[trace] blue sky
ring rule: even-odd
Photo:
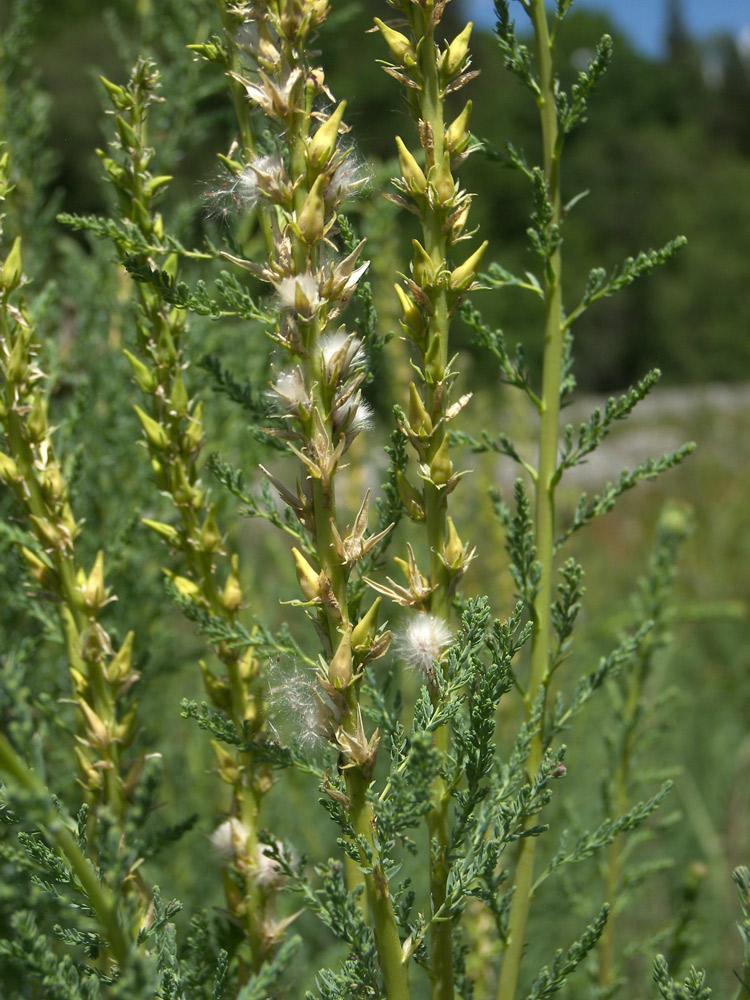
[[[576,6],[608,12],[623,31],[628,34],[639,49],[651,55],[660,55],[663,36],[666,0],[576,0]],[[684,15],[689,32],[698,38],[714,32],[728,31],[737,36],[745,29],[746,44],[750,43],[750,0],[683,0]],[[493,24],[493,0],[464,0],[464,6],[470,18],[479,23]],[[519,6],[512,2],[511,8]]]

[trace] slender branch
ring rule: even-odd
[[[535,539],[536,557],[541,567],[539,586],[532,611],[533,629],[530,674],[525,702],[528,718],[541,690],[545,692],[549,681],[550,642],[554,576],[554,502],[559,434],[560,389],[563,361],[563,326],[561,281],[562,263],[558,247],[551,255],[546,269],[544,355],[542,381],[540,447],[536,482]],[[550,38],[544,0],[529,0],[529,12],[534,30],[539,71],[539,91],[538,100],[543,138],[544,174],[552,210],[551,226],[558,226],[561,218],[558,133],[553,62],[553,43]],[[515,889],[508,922],[507,945],[503,958],[497,993],[498,1000],[511,1000],[515,997],[525,942],[534,874],[535,837],[527,837],[520,840],[515,872]],[[542,726],[533,738],[526,767],[529,780],[536,774],[543,755],[544,733]]]
[[[127,964],[131,950],[131,943],[120,923],[116,899],[99,877],[93,866],[81,851],[74,837],[50,802],[49,792],[17,754],[5,736],[0,733],[0,768],[22,788],[41,802],[45,802],[44,825],[47,834],[56,845],[61,855],[69,864],[80,883],[106,937],[113,955],[122,969]]]

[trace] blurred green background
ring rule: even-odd
[[[564,158],[565,198],[589,191],[566,222],[564,252],[568,307],[575,305],[591,266],[608,267],[682,233],[689,244],[670,265],[587,314],[576,328],[576,374],[581,392],[571,422],[657,364],[665,385],[563,490],[560,517],[570,518],[580,489],[595,493],[621,469],[694,439],[700,447],[684,467],[623,497],[616,511],[576,538],[575,551],[587,570],[588,593],[579,644],[560,684],[567,689],[596,664],[626,620],[634,582],[645,569],[660,509],[673,496],[691,510],[695,528],[682,553],[671,653],[662,656],[654,683],[676,693],[668,711],[651,724],[653,771],[674,765],[678,783],[669,808],[680,813],[655,850],[672,865],[650,880],[623,921],[621,945],[632,936],[650,940],[689,897],[695,922],[690,960],[707,966],[719,995],[734,989],[731,970],[741,964],[729,868],[750,861],[750,662],[746,606],[750,573],[750,395],[750,68],[731,39],[697,40],[673,33],[662,61],[643,58],[616,31],[614,63],[592,104],[589,124],[571,136]],[[199,811],[202,820],[165,862],[162,887],[187,905],[222,906],[218,863],[205,862],[206,839],[227,807],[207,742],[178,715],[180,697],[202,698],[197,662],[206,647],[170,606],[161,583],[162,553],[139,523],[140,516],[163,517],[166,509],[149,479],[132,405],[139,400],[121,351],[133,334],[128,281],[113,264],[111,248],[77,238],[55,222],[55,212],[105,213],[110,203],[94,151],[110,138],[97,73],[121,81],[143,47],[161,63],[165,101],[154,115],[155,172],[175,174],[163,211],[168,227],[189,245],[230,236],[205,218],[204,193],[217,177],[215,154],[232,142],[233,117],[220,74],[194,61],[183,46],[218,31],[211,2],[164,0],[95,4],[82,0],[3,5],[0,26],[6,29],[0,80],[0,125],[14,153],[17,189],[5,230],[23,232],[51,383],[52,405],[90,560],[103,544],[119,601],[111,609],[113,633],[139,625],[142,744],[165,754],[164,810]],[[369,240],[370,273],[384,334],[397,326],[392,274],[409,266],[411,223],[376,192],[395,171],[393,134],[415,145],[396,84],[376,66],[384,47],[367,29],[384,2],[336,3],[319,45],[333,94],[347,98],[351,137],[374,182],[350,215]],[[485,493],[493,485],[509,500],[515,470],[507,459],[466,456],[476,472],[454,496],[459,533],[481,550],[466,582],[467,594],[489,593],[498,617],[513,605],[503,541]],[[532,200],[521,176],[478,153],[462,168],[462,184],[478,195],[471,213],[493,259],[514,272],[535,266],[524,235]],[[511,141],[537,159],[537,116],[527,94],[503,68],[492,35],[476,33],[471,46],[480,75],[460,96],[473,99],[472,130],[492,151]],[[217,488],[231,542],[242,550],[255,613],[278,627],[287,617],[279,602],[297,593],[286,543],[261,523],[234,519],[236,503]],[[476,390],[462,426],[471,431],[504,429],[530,453],[534,432],[528,416],[457,321],[455,332],[462,388]],[[0,641],[5,652],[24,639],[39,644],[41,666],[28,683],[58,706],[39,717],[51,746],[71,723],[64,704],[67,677],[42,605],[37,619],[22,618],[9,598],[0,612]],[[570,744],[565,794],[556,796],[549,821],[566,825],[568,796],[598,817],[609,704],[604,700],[588,710]],[[212,351],[241,379],[266,379],[270,350],[261,332],[195,317],[189,335],[195,360]],[[255,485],[259,445],[246,434],[244,415],[211,391],[207,375],[194,365],[188,374],[191,388],[210,399],[207,450],[220,449]],[[540,314],[511,289],[475,295],[486,319],[524,347],[535,372],[541,356]],[[548,959],[571,899],[597,898],[597,865],[546,897],[533,950]],[[568,85],[610,23],[574,7],[559,42],[559,70]],[[381,416],[396,402],[407,353],[395,338],[379,361],[368,395]],[[355,508],[363,484],[381,481],[384,437],[381,427],[352,454],[348,501]],[[272,829],[311,805],[318,792],[297,781],[272,794],[268,823]],[[23,585],[7,532],[2,535],[1,590],[9,595]],[[300,833],[300,848],[321,859],[334,834],[321,820]],[[647,960],[637,951],[626,959],[632,998],[647,993]],[[321,931],[307,926],[310,956],[328,940]],[[460,6],[447,7],[445,34],[457,31]],[[512,740],[518,715],[507,709],[507,740]],[[312,642],[299,621],[292,626],[302,642]],[[5,496],[1,511],[14,523]]]

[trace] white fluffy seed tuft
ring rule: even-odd
[[[396,648],[408,665],[424,674],[431,683],[435,680],[434,665],[445,648],[450,645],[453,639],[452,631],[446,622],[431,614],[419,613],[412,618],[398,637]]]

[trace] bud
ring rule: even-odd
[[[413,432],[423,437],[427,437],[432,433],[433,425],[431,418],[418,391],[414,382],[410,382],[409,389],[409,404],[408,411],[410,427]]]
[[[176,528],[168,524],[144,518],[141,523],[153,530],[163,538],[171,545],[175,547],[180,547],[181,540],[180,535]]]
[[[111,736],[108,728],[105,723],[88,704],[83,697],[76,700],[77,706],[84,717],[86,735],[91,744],[101,750],[107,750],[111,743]]]
[[[107,668],[107,677],[110,683],[116,683],[129,675],[131,668],[132,654],[134,631],[129,631],[121,647],[109,664]]]
[[[124,149],[136,149],[140,144],[139,137],[135,131],[121,116],[117,115],[115,120],[118,133],[121,144]]]
[[[158,323],[157,350],[158,361],[165,367],[170,368],[177,362],[177,352],[172,335],[167,324],[163,320]]]
[[[396,474],[398,491],[406,512],[411,519],[418,522],[424,521],[425,517],[424,503],[424,499],[422,495],[409,481],[403,472],[398,470]]]
[[[211,740],[210,742],[216,756],[218,765],[218,772],[221,778],[230,785],[235,785],[239,779],[239,772],[237,762],[234,757],[223,748],[219,742],[215,740]]]
[[[443,554],[446,566],[452,569],[459,569],[463,554],[463,545],[457,532],[452,518],[448,515],[447,519],[448,537],[444,545]]]
[[[31,409],[27,418],[27,427],[29,431],[31,440],[35,442],[42,441],[46,435],[48,430],[48,403],[41,393],[35,393],[32,402]]]
[[[352,630],[349,624],[330,663],[328,670],[328,678],[330,683],[339,690],[343,690],[351,684],[353,679],[352,668]]]
[[[176,504],[182,506],[199,506],[201,497],[200,490],[190,482],[188,473],[182,460],[178,459],[173,463],[172,470],[172,496]]]
[[[7,485],[12,485],[18,474],[17,466],[12,458],[0,452],[0,479]]]
[[[444,205],[448,203],[453,196],[455,188],[454,180],[452,176],[450,164],[450,152],[446,150],[443,155],[439,165],[431,170],[430,182],[436,193],[440,204]]]
[[[106,593],[104,585],[104,555],[102,550],[99,550],[97,554],[93,568],[86,582],[84,590],[84,598],[86,606],[91,610],[95,611],[101,607],[106,601]]]
[[[396,142],[398,150],[399,161],[399,165],[404,182],[409,189],[415,193],[422,193],[426,192],[427,182],[424,172],[413,155],[407,148],[399,136],[396,136]]]
[[[187,411],[189,401],[181,372],[178,372],[173,384],[172,391],[170,398],[170,405],[175,414],[180,417],[184,416]]]
[[[452,462],[449,457],[449,448],[448,439],[446,435],[441,442],[439,447],[429,465],[430,477],[433,483],[438,486],[442,486],[447,484],[452,476],[453,466]]]
[[[197,600],[201,598],[201,593],[200,589],[196,583],[188,578],[174,573],[168,570],[164,570],[180,597],[190,600]]]
[[[225,679],[216,677],[210,670],[203,660],[200,660],[199,665],[203,678],[204,686],[207,693],[214,705],[218,708],[224,711],[231,711],[232,704],[231,691],[229,684]]]
[[[99,79],[107,91],[111,101],[118,110],[126,110],[131,106],[132,101],[126,89],[109,81],[109,80],[100,74]]]
[[[126,171],[113,159],[105,154],[101,149],[96,149],[96,154],[100,159],[105,170],[108,176],[113,183],[119,187],[123,186],[128,180]]]
[[[461,265],[451,272],[449,284],[452,291],[462,291],[467,288],[474,280],[483,256],[488,246],[488,241],[484,241],[478,249]]]
[[[425,249],[418,240],[414,239],[412,241],[415,251],[412,269],[414,279],[419,286],[426,287],[431,285],[435,282],[436,272],[435,266],[431,258]]]
[[[150,445],[159,450],[167,450],[169,443],[167,434],[163,427],[155,420],[144,412],[141,408],[135,405],[134,409],[140,421],[146,436]]]
[[[157,175],[159,176],[153,177],[144,184],[144,192],[149,199],[153,198],[160,190],[162,188],[169,184],[173,179],[171,175]],[[154,223],[156,230],[156,220],[155,218]]]
[[[153,221],[149,213],[140,201],[132,197],[131,201],[133,220],[144,235],[151,236],[153,229]]]
[[[417,65],[416,53],[409,39],[404,35],[387,25],[379,18],[375,17],[374,21],[385,41],[395,62],[402,66],[411,67]]]
[[[215,517],[214,508],[212,505],[201,529],[201,546],[204,552],[211,553],[217,552],[220,548],[222,540]]]
[[[62,502],[64,500],[65,488],[61,473],[58,466],[54,465],[50,465],[39,474],[39,478],[40,486],[45,497],[47,499],[54,503]]]
[[[324,124],[317,130],[308,147],[308,160],[311,166],[316,169],[328,161],[335,148],[339,129],[346,106],[347,101],[342,101]]]
[[[189,419],[188,425],[185,431],[184,437],[188,447],[192,450],[199,448],[203,439],[202,415],[203,407],[203,400],[199,401]]]
[[[299,585],[305,600],[310,601],[320,600],[322,593],[320,583],[320,576],[313,568],[298,549],[293,546],[291,550],[295,563],[295,569]]]
[[[423,322],[421,313],[419,309],[413,301],[404,291],[400,285],[394,285],[402,311],[402,325],[408,334],[415,340],[421,340],[423,335]]]
[[[17,382],[22,380],[26,375],[28,368],[28,359],[27,355],[28,339],[25,335],[25,331],[19,331],[11,349],[5,370],[5,374],[8,382]]]
[[[132,741],[135,734],[137,721],[137,704],[133,704],[125,713],[120,722],[115,726],[114,737],[117,742],[124,746],[128,746]]]
[[[312,245],[323,237],[325,230],[325,210],[323,193],[324,177],[321,173],[316,179],[306,199],[298,218],[297,223],[302,238],[308,245]]]
[[[53,549],[59,548],[63,548],[65,544],[65,539],[59,528],[46,519],[35,515],[28,515],[35,528],[37,536],[43,544]]]
[[[21,237],[16,237],[9,253],[4,263],[0,272],[0,283],[6,291],[11,291],[18,287],[21,281],[22,274]]]
[[[471,114],[472,106],[472,102],[468,101],[462,112],[451,124],[446,131],[445,136],[445,145],[449,152],[453,155],[463,152],[470,140],[470,135],[468,131],[468,126]]]
[[[231,558],[231,570],[226,582],[222,598],[222,602],[228,611],[233,612],[238,610],[242,601],[242,593],[239,575],[239,562],[237,554],[233,554]]]
[[[468,52],[469,42],[473,26],[473,22],[468,22],[465,27],[449,46],[444,54],[441,68],[445,76],[449,79],[455,75],[460,69]]]
[[[79,769],[81,776],[78,780],[81,785],[91,791],[97,791],[102,789],[104,784],[104,779],[103,772],[93,766],[79,746],[74,746],[74,750],[77,760]]]
[[[47,557],[32,551],[25,546],[21,546],[21,552],[26,562],[33,577],[40,586],[50,589],[55,589],[57,582],[57,573],[47,560]]]
[[[362,647],[375,636],[377,629],[378,616],[382,598],[378,596],[368,611],[365,616],[361,618],[357,624],[353,629],[351,635],[351,646],[355,652]]]
[[[153,394],[157,387],[157,380],[151,369],[137,358],[128,350],[122,350],[130,365],[135,379],[139,387],[144,393]]]

